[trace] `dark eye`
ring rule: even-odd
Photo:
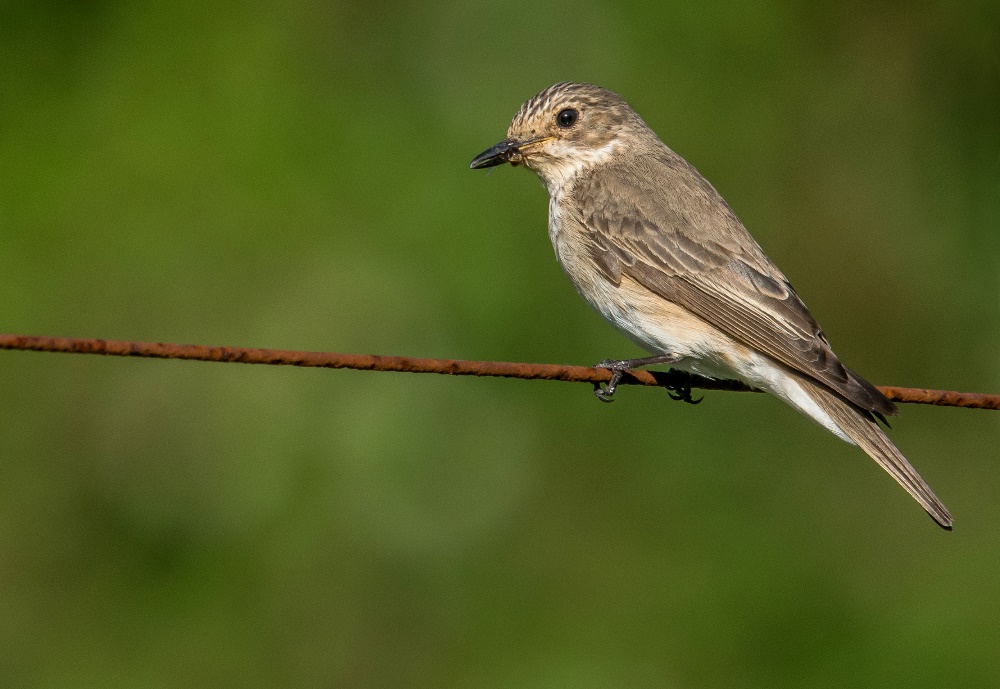
[[[568,128],[573,126],[577,121],[579,117],[579,111],[569,108],[560,111],[557,115],[557,125],[563,128]]]

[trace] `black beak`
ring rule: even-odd
[[[477,156],[471,161],[470,168],[475,169],[487,168],[504,164],[510,162],[511,156],[518,153],[517,142],[507,139],[490,148]]]

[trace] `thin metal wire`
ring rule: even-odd
[[[487,376],[536,380],[555,380],[595,384],[609,382],[611,374],[607,369],[582,366],[420,358],[229,347],[96,339],[47,337],[9,334],[0,334],[0,349],[170,359],[311,367],[456,375]],[[890,386],[880,386],[879,390],[895,402],[1000,410],[1000,395]],[[634,370],[626,373],[620,384],[666,387],[671,390],[682,389],[688,382],[680,373]],[[689,387],[708,390],[757,391],[739,382],[691,376]]]

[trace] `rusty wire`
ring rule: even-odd
[[[583,366],[418,358],[391,356],[312,352],[236,347],[217,347],[133,341],[0,334],[0,349],[205,361],[382,371],[501,377],[534,380],[555,380],[596,384],[608,382],[612,374],[606,369]],[[890,399],[896,402],[1000,410],[1000,395],[890,386],[878,387]],[[635,370],[627,373],[620,383],[678,389],[686,383],[679,373]],[[690,387],[707,390],[756,391],[738,381],[720,380],[691,376]]]

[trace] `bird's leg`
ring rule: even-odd
[[[607,359],[596,364],[594,368],[605,368],[612,372],[611,380],[602,389],[599,383],[594,383],[594,395],[603,402],[610,402],[625,371],[631,369],[649,365],[677,363],[682,357],[676,354],[661,354],[647,357],[624,360],[615,360]],[[690,396],[690,386],[688,386],[688,399]]]

